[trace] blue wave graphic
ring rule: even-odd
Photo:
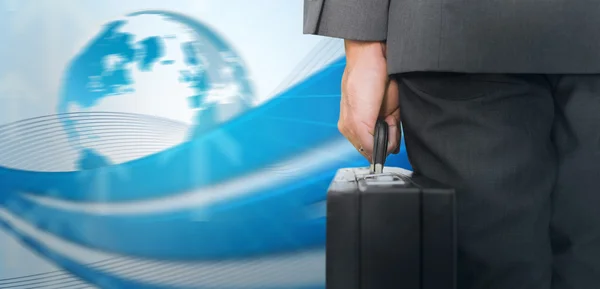
[[[224,181],[262,168],[268,164],[283,160],[316,147],[323,143],[339,138],[337,122],[339,107],[339,85],[346,60],[340,60],[321,72],[277,97],[272,101],[245,114],[202,136],[181,145],[148,157],[120,165],[85,171],[48,173],[22,171],[5,168],[0,168],[0,181],[3,185],[2,189],[11,192],[24,192],[69,200],[107,202],[136,200],[169,196],[176,193]],[[240,159],[230,160],[228,153],[219,147],[224,135],[240,145]],[[105,192],[99,193],[93,185],[95,179],[101,175],[107,187]],[[122,170],[127,170],[127,176],[123,176]]]
[[[89,282],[101,288],[127,289],[131,288],[150,289],[171,289],[175,287],[169,285],[163,285],[151,284],[123,278],[119,278],[106,273],[101,270],[96,269],[92,266],[83,265],[65,256],[50,249],[35,239],[29,237],[18,229],[6,222],[0,219],[0,229],[3,229],[10,233],[35,252],[51,260],[61,267],[80,278]],[[189,288],[200,289],[238,289],[241,287],[205,286],[201,287],[193,285],[191,286],[179,286],[175,288],[185,289]],[[314,284],[314,285],[290,287],[288,289],[320,289],[324,288],[323,284]],[[275,289],[280,287],[261,286],[257,287],[251,287],[245,286],[242,288],[255,289]],[[18,285],[14,285],[4,286],[5,284],[0,283],[3,288],[21,287]],[[37,282],[42,284],[47,282],[41,281]]]
[[[192,206],[181,209],[126,214],[122,213],[106,214],[91,213],[85,209],[71,210],[41,202],[35,197],[45,197],[74,204],[89,205],[95,203],[107,205],[170,198],[195,190],[202,196],[202,190],[244,177],[261,170],[268,172],[275,165],[303,154],[317,150],[324,145],[343,140],[337,130],[340,95],[339,86],[345,63],[342,58],[274,98],[269,102],[190,141],[151,156],[119,165],[84,171],[49,173],[0,168],[0,206],[41,230],[57,236],[63,240],[101,251],[156,260],[217,260],[249,258],[259,256],[272,255],[323,247],[325,243],[325,216],[322,208],[317,217],[308,217],[307,212],[311,206],[325,201],[327,188],[336,170],[341,167],[368,165],[358,153],[331,161],[307,173],[291,175],[284,182],[246,191],[242,194],[203,206]],[[104,288],[168,288],[163,286],[124,279],[76,262],[45,246],[0,218],[0,225],[34,250],[80,278]],[[220,145],[226,138],[240,145],[239,158],[232,160]],[[403,148],[400,154],[389,158],[388,165],[410,168]],[[100,179],[106,187],[99,189],[94,183]],[[323,288],[323,283],[309,287],[297,288]],[[201,220],[194,220],[197,215],[203,216]]]
[[[321,199],[331,179],[330,173],[316,180],[310,179],[304,182],[264,192],[260,197],[255,195],[241,200],[224,203],[219,207],[207,209],[213,213],[195,211],[181,212],[160,216],[137,215],[131,216],[91,216],[87,214],[64,211],[43,206],[17,195],[6,202],[5,206],[12,214],[20,216],[38,228],[87,247],[128,255],[159,259],[188,259],[192,260],[237,258],[285,252],[321,246],[325,239],[325,218],[307,219],[304,213],[314,200]],[[193,220],[196,214],[208,214],[210,218],[199,221]]]

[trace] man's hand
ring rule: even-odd
[[[384,119],[389,124],[389,136],[388,153],[397,153],[399,148],[400,132],[399,134],[400,120],[398,89],[396,80],[390,80],[387,73],[385,44],[380,42],[366,42],[345,40],[346,65],[342,81],[342,91],[340,117],[338,123],[338,130],[354,145],[357,150],[371,162],[371,158],[373,151],[373,138],[375,125],[378,118]]]

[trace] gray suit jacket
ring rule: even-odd
[[[304,33],[356,40],[387,41],[388,69],[390,73],[417,71],[441,71],[483,73],[600,73],[600,0],[308,0],[304,1]]]

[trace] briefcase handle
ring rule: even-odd
[[[379,119],[376,123],[374,134],[373,153],[371,169],[371,173],[375,174],[379,174],[383,172],[383,168],[387,157],[388,143],[388,134],[389,128],[387,123],[383,120]]]

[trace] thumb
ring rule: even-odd
[[[400,117],[399,92],[397,81],[393,79],[391,79],[387,87],[384,101],[382,107],[381,114],[385,121],[389,125],[388,154],[393,153],[398,153],[400,145],[401,136]]]

